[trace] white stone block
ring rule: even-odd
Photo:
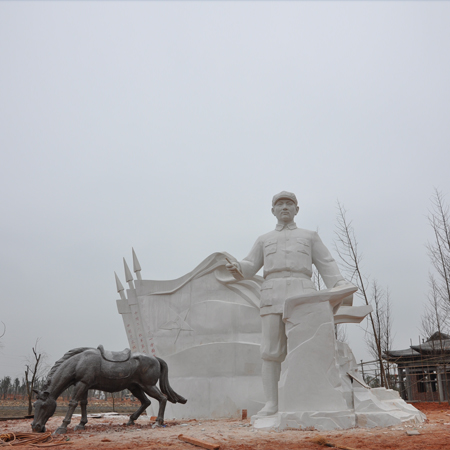
[[[390,390],[383,388],[368,389],[355,387],[354,392],[354,402],[357,425],[361,427],[385,427],[407,423],[419,424],[425,420],[426,416],[418,410],[401,399],[396,391]]]

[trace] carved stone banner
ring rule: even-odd
[[[117,303],[119,311],[122,315],[131,350],[160,356],[168,363],[171,383],[189,400],[185,406],[167,404],[166,417],[185,417],[195,418],[216,417],[240,417],[242,408],[253,414],[262,407],[264,400],[261,381],[261,360],[260,356],[261,322],[259,314],[259,293],[263,278],[256,276],[249,280],[237,281],[224,267],[233,257],[225,253],[214,253],[188,274],[175,280],[162,281],[152,280],[135,280],[128,283],[132,285]]]

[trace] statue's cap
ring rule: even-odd
[[[282,191],[274,196],[272,200],[272,206],[274,206],[278,200],[283,199],[287,199],[292,200],[295,204],[297,207],[298,205],[297,199],[295,195],[295,194],[290,192],[284,191]]]

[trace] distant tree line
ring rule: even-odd
[[[27,399],[27,382],[25,377],[20,378],[16,377],[13,381],[10,376],[4,376],[0,381],[0,399],[6,400],[7,399],[20,400]],[[88,398],[93,399],[107,400],[108,398],[121,399],[129,399],[134,400],[134,396],[127,390],[120,391],[113,394],[97,390],[89,390]],[[45,382],[45,377],[34,380],[34,389],[41,390],[44,388]],[[73,390],[73,386],[64,391],[59,398],[69,400]],[[33,393],[32,398],[36,395]]]

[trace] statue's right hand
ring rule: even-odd
[[[225,265],[226,269],[232,274],[235,279],[239,281],[243,279],[244,279],[244,275],[242,273],[240,268],[240,264],[237,262],[233,262],[226,258],[226,260],[228,264]]]
[[[225,266],[227,270],[233,274],[239,274],[240,270],[239,269],[239,264],[236,262],[231,262],[233,263],[229,263]]]

